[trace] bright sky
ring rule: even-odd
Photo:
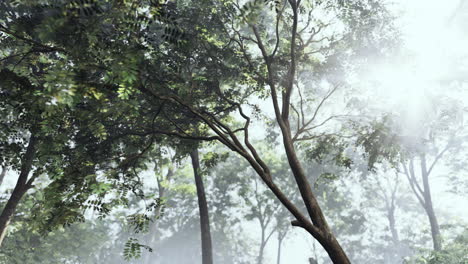
[[[397,101],[417,99],[425,90],[434,89],[437,82],[461,74],[460,70],[464,68],[466,73],[467,60],[463,63],[460,58],[468,55],[468,35],[463,33],[463,29],[467,27],[468,5],[465,0],[449,0],[445,1],[427,0],[396,0],[393,6],[396,13],[402,15],[398,22],[399,27],[403,34],[405,52],[404,56],[397,57],[393,63],[388,63],[375,67],[371,76],[382,83],[383,94],[393,103]],[[457,64],[464,64],[466,67],[453,67]]]

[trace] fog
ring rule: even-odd
[[[200,111],[171,105],[179,102],[166,96],[156,110],[148,108],[153,99],[137,99],[146,94],[143,90],[124,98],[118,84],[119,95],[102,102],[109,112],[122,110],[123,114],[101,122],[109,134],[95,146],[107,144],[100,152],[92,153],[95,171],[84,172],[83,184],[73,170],[56,160],[55,152],[36,156],[29,179],[36,179],[26,190],[13,215],[6,220],[7,232],[0,235],[0,263],[77,263],[186,264],[236,263],[317,264],[339,263],[376,264],[468,264],[468,170],[468,131],[466,118],[468,104],[468,0],[380,1],[389,13],[375,18],[380,28],[358,31],[371,40],[346,46],[334,38],[310,53],[312,64],[298,68],[294,81],[288,121],[291,145],[302,170],[292,165],[292,155],[285,142],[283,124],[272,101],[272,91],[256,90],[275,82],[286,87],[291,70],[279,67],[290,64],[288,60],[280,61],[274,70],[284,75],[263,81],[249,76],[227,81],[218,89],[229,96],[225,98],[195,92],[207,82],[203,74],[237,76],[218,65],[235,64],[241,56],[217,63],[215,56],[204,52],[183,61],[190,70],[177,72],[177,77],[159,77],[180,58],[170,60],[169,56],[178,56],[185,51],[162,54],[149,50],[145,56],[156,56],[165,66],[144,69],[170,84],[160,90],[177,88],[177,97],[192,93],[189,98]],[[8,104],[9,82],[0,82],[2,121],[0,169],[4,174],[0,181],[0,208],[6,208],[20,181],[33,132],[24,132],[24,140],[20,141],[9,135],[14,119],[25,123],[32,109],[14,112],[25,104]],[[265,38],[275,35],[275,27],[259,27],[260,33],[250,30],[248,26],[232,23],[237,35],[249,34],[239,46],[250,52],[251,61],[238,67],[261,75],[272,70],[263,65],[258,36]],[[63,150],[53,145],[63,139],[53,136],[44,141],[45,146],[62,153],[58,159],[77,163],[75,170],[86,170],[88,156],[71,154],[76,146]],[[1,69],[15,71],[14,64],[46,65],[57,58],[38,57],[8,64],[15,44],[0,49]],[[303,173],[327,221],[315,219],[317,211],[309,206],[295,175]],[[337,22],[320,34],[314,29],[312,35],[329,34],[346,35],[347,22],[327,13],[328,7],[315,14],[318,18]],[[216,52],[231,44],[219,36],[223,30],[215,33],[200,31]],[[149,126],[154,130],[172,128],[163,139],[136,139]],[[87,55],[52,55],[60,58],[69,56],[71,63],[56,66],[69,69],[89,59],[93,45]],[[335,237],[350,262],[332,256],[338,251],[326,249],[331,240],[328,230]],[[11,22],[3,10],[0,25],[2,42],[15,35],[5,26]],[[135,128],[134,136],[114,144],[106,143],[114,135]],[[191,83],[196,91],[185,92],[177,82],[189,75],[190,82],[198,78],[202,84]],[[35,39],[30,48],[45,48],[36,43],[52,37],[35,37],[36,28],[19,38]],[[66,121],[78,131],[81,125],[72,123],[92,115],[90,111],[73,115]],[[106,87],[100,95],[89,95],[100,89],[94,82],[84,98],[107,97]],[[83,126],[93,128],[107,112],[96,107],[99,116]],[[195,16],[203,7],[186,8],[191,1],[180,1],[179,5]],[[281,39],[277,53],[285,56],[290,41]],[[70,132],[68,139],[78,146],[87,141],[77,141],[81,132]],[[84,86],[78,86],[60,91],[71,96],[80,93]],[[323,1],[312,1],[299,13],[306,18],[309,10]],[[200,220],[205,197],[209,223]],[[287,96],[287,89],[278,88],[280,106]],[[297,215],[305,215],[312,226],[320,229],[317,234]],[[41,112],[42,124],[56,124]],[[210,57],[205,67],[196,63],[203,56]],[[57,122],[54,133],[69,133]],[[37,85],[53,81],[41,76],[37,77]],[[259,12],[261,17],[276,12],[274,8]],[[243,108],[243,113],[237,107],[229,98],[238,99]],[[339,55],[320,53],[325,46]],[[58,47],[64,43],[50,41],[43,44]],[[64,109],[76,109],[66,100]],[[279,34],[289,33],[291,29],[285,26]],[[43,72],[57,70],[51,66],[44,67]],[[277,187],[284,196],[284,200],[273,190]],[[275,23],[276,19],[265,19],[261,23]],[[40,105],[61,105],[48,102],[44,99]],[[150,113],[148,118],[140,117],[141,111]],[[81,151],[88,153],[93,149],[87,145]],[[274,180],[274,188],[267,184],[269,177]],[[264,44],[275,47],[275,41],[270,40]],[[247,91],[237,94],[233,86]],[[238,1],[240,6],[252,1]],[[19,100],[30,96],[19,94]],[[200,160],[194,158],[194,147]],[[137,12],[148,12],[144,7]]]

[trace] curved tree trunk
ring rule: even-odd
[[[18,205],[20,201],[23,196],[32,185],[33,178],[28,182],[28,177],[32,168],[32,164],[36,153],[36,146],[37,138],[33,135],[31,135],[27,149],[22,161],[20,174],[14,189],[8,201],[0,215],[0,247],[6,235],[7,228]]]
[[[350,264],[350,261],[343,249],[330,229],[316,198],[308,181],[302,166],[296,154],[290,132],[289,122],[287,119],[282,121],[285,126],[282,130],[283,136],[283,142],[290,167],[292,171],[301,195],[313,225],[318,228],[319,232],[318,234],[305,229],[314,236],[326,251],[334,264]]]
[[[212,245],[210,228],[209,219],[208,208],[203,181],[203,180],[200,174],[200,170],[198,149],[194,149],[190,154],[194,174],[197,193],[199,209],[200,219],[201,234],[202,254],[202,264],[213,264]]]

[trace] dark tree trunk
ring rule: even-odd
[[[332,233],[330,233],[326,236],[328,236],[327,240],[326,240],[322,242],[321,240],[317,239],[322,246],[326,251],[328,255],[334,264],[349,264],[351,263],[341,246]]]
[[[201,234],[202,254],[202,264],[213,264],[212,245],[210,228],[209,219],[208,208],[203,181],[203,180],[200,174],[200,169],[198,149],[196,149],[190,153],[194,174],[197,193],[199,207],[200,219]]]
[[[14,189],[8,201],[0,215],[0,247],[6,235],[7,228],[18,205],[20,201],[23,196],[31,186],[32,182],[28,182],[28,177],[32,168],[32,164],[36,153],[35,147],[37,140],[34,135],[32,135],[29,142],[26,152],[21,162],[21,167],[20,174]]]
[[[283,141],[289,164],[292,171],[306,208],[314,226],[315,226],[320,230],[320,234],[312,233],[308,230],[318,241],[326,251],[334,264],[351,264],[346,254],[330,229],[316,198],[308,181],[301,164],[296,154],[290,132],[288,120],[284,120],[288,129],[283,129]]]
[[[2,184],[7,171],[7,168],[4,166],[2,166],[2,169],[0,173],[0,187]]]

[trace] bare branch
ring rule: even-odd
[[[292,94],[297,65],[296,64],[296,41],[297,37],[298,15],[298,7],[300,3],[300,0],[297,1],[293,0],[289,0],[289,2],[293,12],[293,16],[291,37],[290,52],[290,62],[285,90],[283,93],[282,102],[282,111],[281,115],[283,122],[287,123],[287,120],[289,116],[290,100]]]
[[[295,108],[293,104],[291,104],[291,107],[296,114],[297,116],[297,125],[296,130],[299,131],[300,129],[301,116],[296,108]],[[293,137],[293,138],[297,136],[297,134]]]
[[[299,85],[297,83],[298,92],[300,99],[300,109],[302,117],[302,118],[301,122],[303,126],[305,125],[305,121],[304,106],[304,101],[301,90]]]
[[[335,85],[327,95],[321,100],[319,104],[315,110],[313,115],[311,119],[305,123],[304,127],[306,127],[311,123],[314,121],[323,105],[327,99],[331,97],[339,87],[339,85]]]
[[[424,193],[423,189],[421,188],[417,180],[416,175],[414,169],[414,162],[413,158],[410,159],[409,168],[409,174],[413,180],[413,181],[415,185],[418,189],[420,192],[422,196]]]
[[[279,47],[280,42],[279,29],[279,23],[280,23],[282,16],[282,12],[283,14],[286,5],[283,5],[283,6],[279,13],[278,11],[276,22],[275,32],[276,36],[276,40],[275,47],[271,55],[269,56],[272,58],[275,56],[277,51]]]
[[[442,158],[445,153],[446,152],[450,149],[451,145],[450,141],[441,152],[436,156],[434,160],[431,164],[427,172],[428,177],[429,176],[437,162]]]
[[[304,141],[316,139],[321,137],[330,136],[335,136],[343,138],[351,138],[356,135],[344,135],[336,133],[324,133],[320,134],[314,135],[299,137],[301,138],[293,138],[293,140],[294,142],[299,141]]]
[[[411,177],[405,164],[403,163],[401,163],[403,168],[404,168],[404,173],[408,180],[410,184],[410,186],[413,192],[422,206],[425,207],[425,203],[421,196],[422,194],[423,193],[419,194],[417,189],[415,187],[415,183],[414,183],[412,178]]]
[[[281,119],[281,114],[278,101],[278,97],[276,89],[274,82],[273,71],[270,59],[264,46],[262,40],[261,42],[261,37],[256,27],[252,25],[252,29],[256,38],[257,38],[258,42],[258,46],[261,52],[267,67],[268,75],[268,80],[267,82],[270,88],[272,101],[273,103],[275,113],[279,126],[283,129],[281,130],[285,129],[285,124],[282,118]]]

